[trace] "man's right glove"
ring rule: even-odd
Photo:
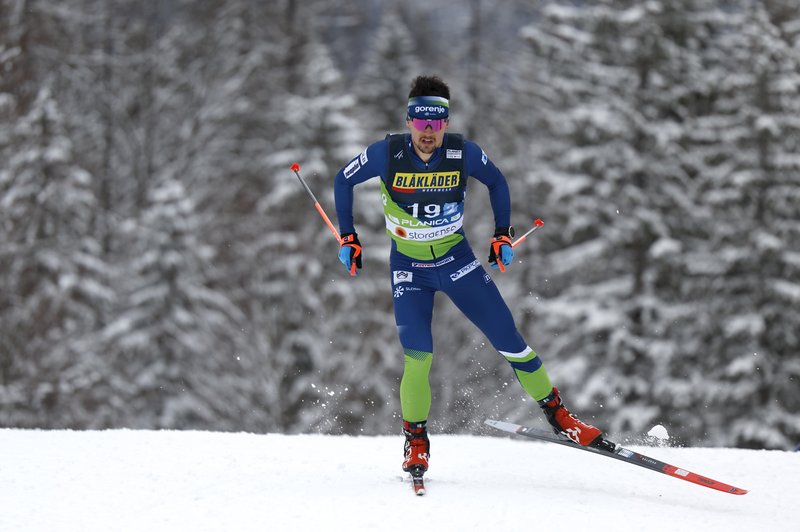
[[[343,233],[341,236],[342,242],[339,254],[339,259],[351,275],[358,275],[352,267],[353,263],[360,270],[362,267],[362,248],[356,233]]]

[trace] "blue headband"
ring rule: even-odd
[[[444,119],[449,117],[449,101],[445,98],[437,96],[420,96],[409,99],[408,106],[408,117],[412,118],[427,119]]]

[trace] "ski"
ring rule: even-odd
[[[426,491],[423,478],[424,471],[421,466],[416,466],[409,472],[411,476],[412,483],[412,487],[414,492],[416,496],[422,496],[426,494]]]
[[[545,430],[532,427],[527,427],[512,423],[487,419],[485,424],[503,431],[524,436],[538,440],[561,445],[616,459],[673,477],[716,490],[741,496],[749,491],[686,470],[650,457],[626,448],[607,439],[603,439],[593,446],[582,446],[559,434]]]

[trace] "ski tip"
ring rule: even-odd
[[[418,496],[422,496],[426,495],[426,491],[425,488],[423,488],[416,490],[415,493]]]

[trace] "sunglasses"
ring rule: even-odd
[[[408,118],[411,122],[413,127],[417,130],[423,132],[426,130],[427,126],[431,127],[432,131],[437,132],[443,129],[447,121],[446,119],[430,119]]]

